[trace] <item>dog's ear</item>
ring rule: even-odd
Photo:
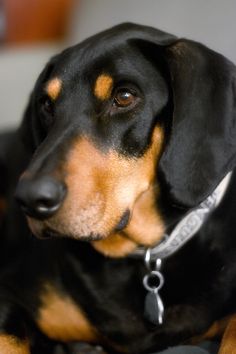
[[[191,207],[196,205],[206,198],[214,189],[224,176],[235,167],[236,163],[236,67],[224,57],[200,44],[186,40],[180,40],[165,49],[165,54],[169,69],[173,94],[173,118],[170,136],[160,162],[159,167],[170,189],[171,195],[177,204]]]

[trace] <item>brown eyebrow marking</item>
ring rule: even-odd
[[[62,86],[62,82],[60,78],[55,77],[47,83],[46,87],[46,91],[48,95],[52,100],[56,100],[58,97],[61,91]]]
[[[101,100],[105,100],[109,98],[111,94],[112,90],[113,83],[113,79],[110,75],[106,74],[103,74],[99,75],[95,83],[94,93],[97,98]]]

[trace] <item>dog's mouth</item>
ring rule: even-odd
[[[52,227],[40,227],[38,222],[28,218],[29,225],[31,229],[31,230],[35,236],[41,239],[58,238],[75,238],[75,236],[67,233],[67,234],[62,233]],[[122,231],[126,228],[129,223],[130,218],[131,214],[130,210],[127,209],[123,214],[120,219],[116,226],[114,228],[111,233],[121,232]],[[103,235],[99,233],[90,232],[89,234],[80,236],[81,239],[86,242],[90,242],[102,240],[106,237],[108,237],[108,235]]]
[[[96,214],[89,215],[88,222],[90,221],[90,225],[85,223],[76,225],[76,219],[71,223],[69,217],[64,224],[60,218],[56,219],[50,218],[46,221],[41,221],[30,218],[27,219],[32,232],[36,236],[43,239],[52,238],[69,238],[77,240],[90,242],[96,250],[105,255],[111,257],[123,257],[127,255],[135,249],[139,245],[150,247],[161,239],[164,233],[165,229],[161,214],[158,211],[156,205],[156,199],[158,196],[158,186],[151,186],[146,190],[138,195],[134,203],[131,207],[125,209],[124,213],[119,213],[119,217],[115,216],[112,220],[112,212],[102,217],[102,221],[96,218]],[[107,224],[111,224],[108,229]],[[79,221],[82,221],[80,216]]]
[[[123,214],[119,222],[116,226],[114,230],[115,232],[119,232],[126,228],[127,224],[128,225],[130,218],[131,214],[129,209],[127,209]]]
[[[51,228],[47,228],[43,229],[40,235],[35,235],[42,239],[57,238],[73,238],[73,235],[69,235],[61,234],[60,232],[56,231]],[[83,241],[87,242],[91,242],[101,240],[104,238],[102,236],[98,234],[90,233],[90,234],[86,236],[82,236]]]

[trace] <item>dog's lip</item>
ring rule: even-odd
[[[35,236],[41,239],[58,238],[58,237],[63,238],[68,238],[68,237],[76,239],[74,238],[76,237],[71,237],[68,235],[62,234],[56,230],[50,227],[45,227],[47,228],[42,229],[40,233],[35,233]],[[113,232],[119,232],[126,228],[129,222],[130,218],[130,214],[131,214],[129,209],[127,209],[122,215],[120,219],[120,220],[115,227]],[[103,236],[105,235],[95,234],[92,232],[88,235],[80,236],[79,235],[77,239],[83,241],[91,242],[92,241],[98,241],[103,239],[109,237],[109,235]]]
[[[75,239],[75,240],[88,242],[101,240],[105,237],[99,234],[90,233],[89,235],[77,237],[77,239],[75,236],[67,234],[63,234],[57,231],[52,228],[46,227],[48,228],[43,229],[40,235],[38,234],[37,233],[37,237],[41,239],[56,238],[68,238]]]
[[[120,219],[120,220],[114,229],[115,232],[119,232],[126,228],[127,224],[128,225],[130,218],[131,213],[129,209],[127,209],[123,214]]]
[[[42,230],[42,235],[41,233],[40,238],[45,239],[57,237],[63,237],[61,234],[56,231],[50,228],[44,228],[46,229]]]
[[[97,241],[107,238],[111,234],[115,232],[119,232],[126,228],[130,220],[131,213],[129,209],[127,209],[121,216],[119,221],[110,233],[104,235],[97,233],[91,232],[90,234],[86,235],[81,235],[76,237],[75,235],[65,234],[58,231],[52,227],[44,225],[45,226],[40,228],[40,229],[33,227],[31,221],[30,224],[32,232],[36,237],[40,239],[59,238],[70,238],[88,242]],[[32,219],[29,216],[28,219]]]

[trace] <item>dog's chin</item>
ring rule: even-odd
[[[62,233],[50,228],[45,228],[41,230],[36,232],[31,230],[34,235],[35,236],[40,239],[52,239],[52,238],[56,239],[60,238],[61,240],[62,238],[69,239],[67,238],[71,239],[88,242],[97,241],[105,239],[107,236],[105,235],[95,234],[91,232],[89,235],[82,235],[66,234]]]
[[[104,240],[105,239],[115,232],[123,230],[127,226],[129,222],[130,216],[130,211],[127,209],[122,215],[117,224],[108,232],[104,233],[94,232],[92,231],[87,234],[78,234],[69,232],[69,227],[67,232],[62,232],[54,228],[50,225],[46,225],[38,221],[32,219],[28,217],[27,219],[29,227],[34,236],[41,239],[58,238],[68,238],[76,240],[84,241],[89,242]]]

